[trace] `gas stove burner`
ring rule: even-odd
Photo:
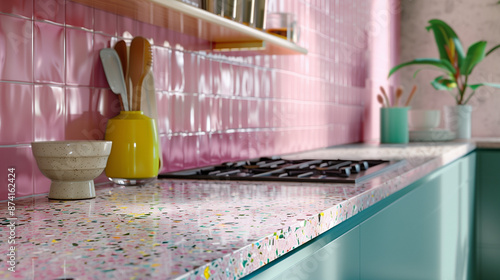
[[[379,175],[400,165],[401,161],[369,160],[289,160],[278,157],[274,157],[268,158],[264,157],[258,159],[245,161],[229,162],[219,165],[164,174],[159,174],[158,178],[181,179],[218,180],[266,181],[285,181],[327,183],[359,183]]]

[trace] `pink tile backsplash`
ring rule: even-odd
[[[117,16],[118,15],[95,9],[97,10],[94,10],[94,27],[97,33],[98,32],[103,33],[107,35],[114,36],[116,36],[117,28]]]
[[[84,28],[91,31],[94,27],[94,9],[84,5],[70,1],[66,1],[66,24],[71,26]]]
[[[25,144],[30,143],[33,139],[33,110],[32,106],[33,102],[33,85],[26,84],[0,83],[0,145],[4,145]],[[9,157],[2,156],[0,161],[3,161]]]
[[[33,1],[35,0],[18,0],[14,1],[0,1],[0,12],[5,13],[13,14],[24,17],[31,18],[33,14]]]
[[[2,47],[0,54],[0,80],[7,81],[32,82],[33,78],[33,58],[32,53],[33,21],[28,19],[20,18],[8,15],[0,14],[0,40]],[[4,2],[13,2],[11,1],[1,1]]]
[[[34,85],[34,141],[62,140],[66,140],[65,127],[65,119],[66,107],[64,87],[60,86],[41,85]]]
[[[35,82],[44,83],[62,84],[64,81],[65,63],[64,50],[64,37],[65,35],[63,26],[56,25],[42,22],[34,22],[34,54],[33,67]]]
[[[65,0],[35,0],[33,4],[34,12],[34,18],[38,20],[43,20],[50,21],[55,23],[64,24],[66,16],[65,9]],[[15,1],[9,1],[11,2],[17,2]]]
[[[98,56],[98,53],[94,53],[94,33],[80,29],[76,29],[67,27],[66,30],[66,84],[77,86],[91,86],[92,84],[93,71],[95,64],[94,56]]]
[[[355,24],[364,26],[368,7],[363,4],[364,0],[344,1],[269,1],[269,10],[277,12],[287,11],[297,14],[301,31],[300,45],[308,47],[309,55],[266,55],[257,52],[213,53],[194,51],[208,48],[208,42],[135,20],[84,6],[67,0],[22,0],[16,1],[0,1],[0,39],[4,47],[0,49],[0,151],[0,172],[5,172],[7,166],[17,166],[23,183],[18,190],[18,196],[48,192],[50,183],[38,170],[31,154],[30,141],[73,139],[103,139],[107,120],[120,112],[118,97],[109,90],[99,57],[99,50],[110,46],[122,38],[129,43],[132,36],[143,36],[152,40],[154,57],[153,65],[158,108],[158,123],[164,163],[162,172],[172,171],[253,157],[276,155],[340,144],[361,141],[364,104],[369,97],[365,83],[369,76],[368,65],[371,57],[366,38],[359,38]],[[7,198],[5,190],[0,190],[0,200]],[[106,178],[103,174],[96,182],[105,182]]]

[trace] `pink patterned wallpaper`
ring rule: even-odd
[[[207,45],[192,37],[63,0],[19,0],[0,2],[0,158],[0,178],[7,178],[7,168],[16,167],[17,197],[48,192],[50,181],[39,172],[31,152],[30,141],[74,139],[103,139],[106,120],[118,114],[117,97],[109,90],[98,54],[99,50],[112,44],[123,37],[142,36],[150,39],[154,46],[154,68],[159,116],[159,127],[164,163],[163,172],[220,163],[226,161],[289,153],[340,144],[361,141],[363,125],[364,104],[369,98],[365,84],[368,78],[368,64],[371,56],[363,29],[371,7],[368,0],[339,1],[313,0],[301,1],[269,0],[269,11],[285,11],[297,14],[301,30],[300,44],[309,50],[309,55],[260,55],[255,53],[239,55],[184,51],[174,46]],[[6,199],[7,189],[0,185],[0,200]],[[107,182],[105,176],[101,175],[97,182]]]

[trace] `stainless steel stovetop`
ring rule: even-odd
[[[265,181],[276,181],[330,183],[359,183],[380,175],[399,166],[403,161],[371,160],[332,160],[310,159],[296,160],[284,159],[280,157],[270,157],[244,161],[230,162],[219,165],[176,172],[161,174],[157,178],[182,179],[217,180]]]

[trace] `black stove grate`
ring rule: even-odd
[[[246,161],[230,162],[219,165],[170,173],[159,174],[158,178],[163,179],[167,178],[186,179],[213,180],[233,180],[256,181],[283,181],[306,182],[339,183],[358,183],[379,175],[392,167],[396,167],[399,162],[388,161],[384,160],[289,160],[278,157],[262,158]]]

